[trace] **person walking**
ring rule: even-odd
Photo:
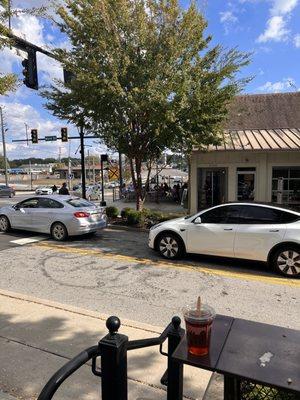
[[[63,183],[61,188],[59,190],[59,194],[62,195],[69,195],[69,191],[67,187],[67,184],[65,183]]]
[[[57,192],[57,188],[58,189],[56,185],[54,184],[52,188],[53,195],[54,194],[58,193]]]

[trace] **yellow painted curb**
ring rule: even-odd
[[[61,252],[79,254],[85,256],[90,256],[92,255],[97,257],[113,259],[120,261],[134,262],[151,266],[152,267],[158,267],[184,269],[195,272],[221,276],[231,278],[262,282],[264,283],[281,285],[293,287],[300,287],[300,280],[276,277],[255,275],[247,272],[240,272],[228,271],[206,267],[199,264],[195,265],[179,263],[173,263],[162,260],[157,261],[149,259],[104,252],[100,250],[89,249],[85,249],[74,247],[68,247],[61,245],[45,243],[46,242],[40,242],[32,246],[45,248],[51,250],[57,250]]]

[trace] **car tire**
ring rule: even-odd
[[[9,219],[4,215],[1,215],[0,218],[0,232],[1,232],[5,233],[9,231],[11,227]]]
[[[277,272],[286,277],[293,278],[300,278],[300,246],[289,244],[283,246],[276,250],[272,256],[271,261],[272,266]]]
[[[63,224],[59,222],[56,222],[52,225],[51,230],[51,235],[54,240],[59,241],[64,241],[67,239],[68,235],[67,229],[64,224]]]
[[[157,249],[161,255],[165,258],[170,259],[177,259],[183,256],[184,250],[184,246],[182,242],[182,239],[180,238],[175,234],[169,233],[170,232],[167,232],[160,234],[158,239],[157,242]]]

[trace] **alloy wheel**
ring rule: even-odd
[[[290,276],[296,276],[300,274],[300,254],[298,251],[292,250],[288,250],[281,252],[278,256],[277,261],[277,265],[280,271],[284,274]]]
[[[53,237],[57,240],[63,240],[65,236],[65,228],[60,224],[56,224],[53,228],[52,233]]]
[[[2,232],[6,232],[8,229],[8,221],[6,217],[4,216],[3,215],[0,219],[0,231]]]
[[[179,246],[177,241],[172,237],[168,236],[166,236],[162,238],[159,244],[159,249],[162,255],[166,257],[167,258],[175,258],[177,255],[179,250]]]

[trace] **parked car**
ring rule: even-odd
[[[58,195],[53,195],[49,196],[41,196],[31,197],[24,200],[15,205],[0,208],[0,232],[8,232],[11,228],[16,229],[22,229],[35,232],[46,233],[50,233],[53,238],[58,241],[66,240],[68,236],[79,235],[97,231],[106,227],[107,223],[105,209],[78,197]]]
[[[13,198],[11,197],[15,196],[15,189],[10,186],[8,186],[4,184],[0,184],[0,197],[6,197]]]
[[[37,187],[35,191],[35,194],[40,195],[49,195],[53,193],[53,191],[52,186],[39,186],[41,187]]]
[[[149,234],[149,246],[153,249],[159,251],[162,256],[169,259],[180,258],[185,252],[218,256],[262,261],[267,262],[278,272],[289,277],[300,277],[300,212],[280,207],[255,203],[242,203],[229,203],[213,207],[188,217],[175,219],[158,224],[152,227]]]

